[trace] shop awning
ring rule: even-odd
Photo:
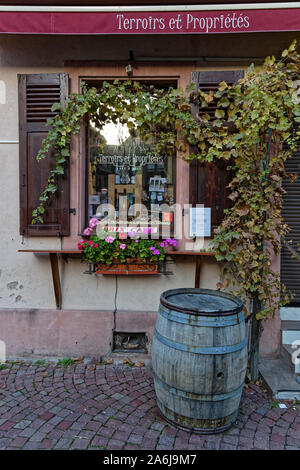
[[[203,34],[288,31],[300,31],[300,2],[287,2],[283,3],[273,3],[222,5],[194,5],[127,7],[72,7],[0,6],[0,34],[40,34],[63,35],[89,35],[118,34],[126,35],[139,34]]]

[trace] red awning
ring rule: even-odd
[[[80,35],[125,34],[204,34],[258,32],[293,31],[300,31],[300,2],[294,2],[294,7],[270,8],[234,9],[231,5],[228,9],[218,10],[214,9],[208,10],[180,7],[171,10],[167,7],[154,8],[147,11],[143,8],[138,11],[130,11],[120,8],[113,11],[83,8],[84,9],[68,7],[63,8],[57,7],[26,7],[16,7],[7,11],[9,7],[0,7],[0,33],[25,34]]]

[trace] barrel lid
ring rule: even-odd
[[[183,288],[179,289],[174,289],[163,292],[161,295],[160,301],[162,305],[170,309],[185,313],[190,313],[196,315],[200,315],[204,316],[209,315],[216,315],[220,316],[238,313],[242,310],[243,304],[241,300],[233,295],[215,290],[195,288]]]

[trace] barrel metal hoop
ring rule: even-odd
[[[160,304],[169,309],[181,312],[198,316],[208,316],[208,315],[213,317],[228,316],[239,313],[243,308],[243,304],[240,299],[237,298],[228,293],[218,291],[218,298],[224,298],[229,299],[235,302],[236,306],[231,309],[223,311],[222,309],[214,311],[206,312],[202,312],[196,309],[190,308],[184,308],[169,301],[169,297],[171,294],[174,295],[174,293],[183,294],[190,292],[202,294],[216,295],[216,291],[209,289],[205,289],[195,288],[191,289],[185,288],[181,288],[179,289],[175,289],[169,290],[161,294],[160,300]]]
[[[201,422],[204,421],[206,426],[200,427],[194,425],[184,424],[180,421],[179,423],[178,419],[179,415],[158,401],[157,400],[158,407],[158,411],[162,418],[172,425],[176,427],[185,431],[189,430],[196,434],[203,435],[209,435],[223,432],[230,428],[235,422],[238,415],[238,409],[229,415],[220,419],[213,420],[209,423],[208,420],[199,420],[197,424],[201,426]],[[219,425],[220,421],[227,423],[224,425]],[[211,427],[207,427],[207,424],[211,424]],[[187,417],[180,416],[186,420]]]
[[[162,343],[174,349],[175,349],[191,353],[202,354],[208,355],[209,354],[215,355],[220,354],[226,354],[238,351],[242,349],[247,345],[248,341],[247,335],[239,344],[227,346],[215,347],[200,347],[182,344],[172,340],[167,339],[159,334],[155,327],[154,332],[154,336]]]
[[[187,400],[211,401],[221,401],[227,399],[232,398],[241,394],[244,386],[244,383],[237,389],[227,393],[219,394],[213,396],[211,395],[207,395],[203,394],[203,395],[193,393],[182,390],[168,385],[164,382],[154,373],[153,374],[154,378],[157,383],[168,392]]]
[[[232,326],[240,324],[244,321],[244,314],[242,310],[237,314],[233,314],[231,318],[225,317],[200,317],[193,314],[194,318],[185,318],[184,312],[180,312],[168,309],[160,304],[159,310],[159,314],[168,320],[183,324],[187,324],[191,326],[217,327]]]
[[[199,316],[208,316],[206,315],[215,316],[228,316],[239,313],[241,311],[241,307],[237,307],[229,311],[223,312],[199,312],[195,310],[184,309],[176,306],[169,303],[163,299],[162,300],[161,298],[160,303],[167,308],[178,311],[178,312],[191,314]]]

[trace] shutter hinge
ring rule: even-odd
[[[70,214],[72,214],[76,215],[76,208],[70,208],[69,211]]]

